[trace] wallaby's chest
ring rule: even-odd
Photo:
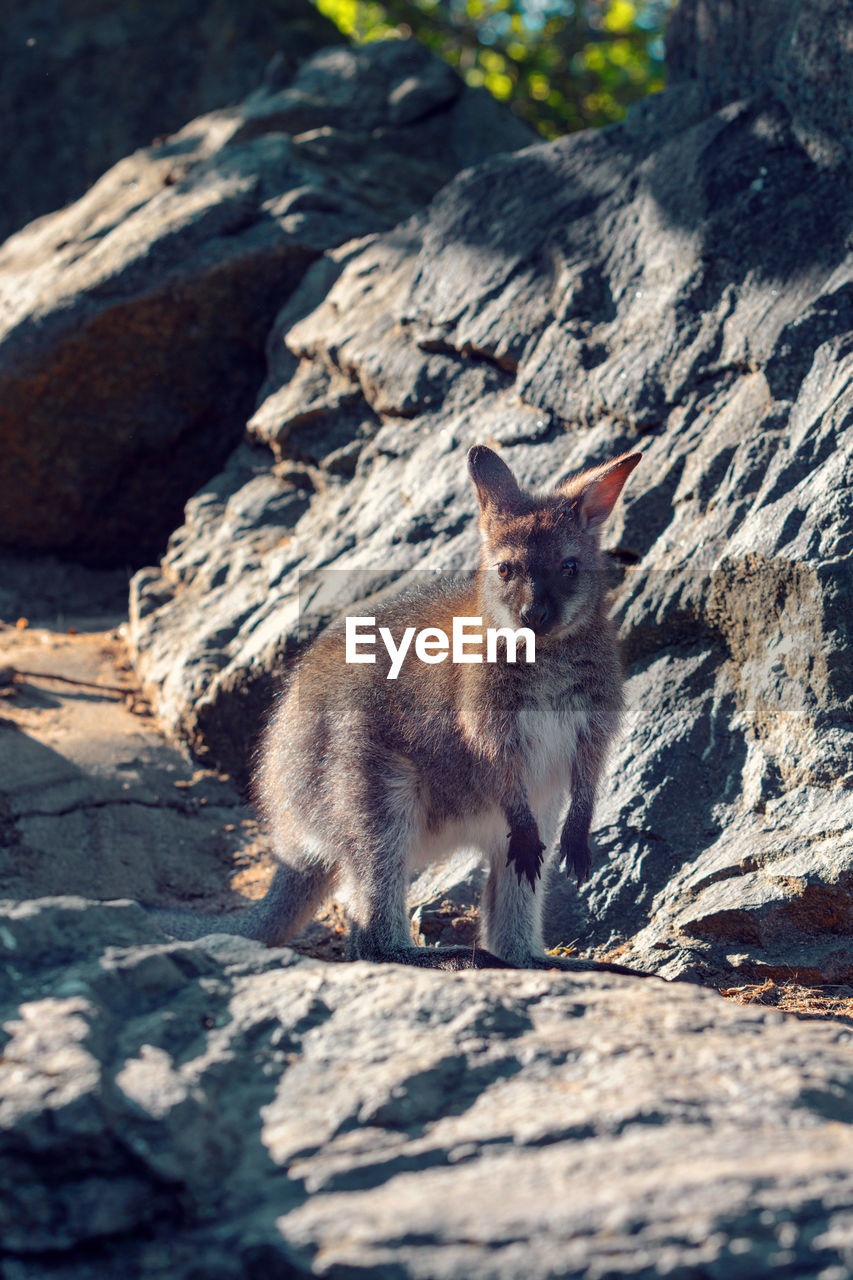
[[[572,765],[576,754],[578,739],[588,721],[588,710],[581,704],[570,701],[555,702],[547,697],[528,702],[521,707],[516,716],[516,734],[526,787],[532,791],[566,790],[570,783]]]

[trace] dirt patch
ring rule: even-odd
[[[133,676],[121,625],[89,630],[5,626],[0,633],[0,666],[5,673],[0,689],[0,815],[0,896],[15,899],[70,893],[101,900],[130,896],[145,901],[217,902],[234,858],[248,850],[257,831],[228,778],[212,770],[200,770],[163,732]]]

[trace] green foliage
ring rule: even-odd
[[[662,28],[672,0],[458,0],[314,0],[320,10],[357,41],[411,34],[456,68],[469,84],[485,86],[496,98],[510,102],[517,113],[547,137],[620,119],[633,102],[664,87]]]

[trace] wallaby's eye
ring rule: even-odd
[[[512,574],[512,565],[508,562],[500,562],[497,566],[497,572],[502,580],[507,580],[511,578]]]
[[[573,576],[577,574],[578,570],[577,560],[571,558],[564,561],[561,566],[561,571],[564,576]]]

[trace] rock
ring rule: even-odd
[[[409,892],[413,938],[418,945],[475,945],[478,939],[478,918],[477,905],[485,878],[485,869],[477,852],[462,849],[451,855],[441,863],[428,866],[414,879]]]
[[[773,6],[755,1],[719,4],[711,0],[682,0],[671,15],[667,35],[668,81],[696,94],[703,107],[716,109],[737,98],[771,92],[790,112],[792,126],[801,144],[815,157],[834,162],[853,150],[853,71],[849,54],[850,15],[828,0],[782,0]]]
[[[0,545],[13,550],[55,552],[107,565],[140,565],[160,554],[188,496],[220,468],[242,435],[264,377],[264,344],[275,316],[310,264],[332,246],[392,225],[419,207],[462,166],[529,139],[530,134],[483,91],[467,90],[451,71],[410,40],[319,52],[285,86],[265,85],[236,106],[209,114],[114,166],[77,204],[31,224],[0,248]]]
[[[306,0],[277,3],[191,0],[177,7],[168,0],[152,0],[143,7],[121,0],[77,0],[58,9],[39,0],[25,0],[5,9],[0,22],[4,52],[4,114],[16,124],[0,138],[0,166],[6,178],[0,225],[0,240],[37,217],[75,201],[110,166],[157,137],[174,131],[198,115],[238,101],[257,86],[266,68],[270,76],[288,78],[309,55],[342,39],[338,29]]]
[[[0,1110],[0,1233],[4,1280],[91,1280],[109,1274],[150,1278],[378,1275],[504,1277],[695,1275],[841,1277],[849,1274],[853,1088],[848,1021],[808,1022],[758,1007],[742,1008],[692,986],[601,975],[502,972],[450,974],[367,964],[327,965],[222,935],[194,943],[156,942],[138,905],[50,897],[0,908],[0,945],[15,975],[18,1000],[1,993],[4,1085]]]
[[[14,626],[19,618],[26,618],[28,627],[44,627],[63,633],[67,628],[101,630],[120,625],[126,620],[129,573],[125,570],[92,570],[80,565],[61,561],[54,557],[22,557],[0,554],[0,630]]]
[[[253,439],[191,503],[161,565],[134,579],[131,632],[138,668],[167,720],[204,759],[217,759],[243,779],[267,707],[299,648],[337,607],[360,600],[376,585],[473,564],[477,536],[464,459],[468,445],[488,440],[529,483],[553,482],[576,468],[635,447],[645,455],[607,532],[627,667],[628,714],[597,809],[595,874],[582,893],[560,879],[550,893],[549,939],[662,972],[722,980],[782,973],[835,982],[853,978],[850,834],[853,574],[853,264],[849,244],[853,184],[839,147],[815,147],[808,86],[849,75],[849,16],[821,4],[785,8],[754,0],[737,7],[684,3],[671,31],[676,83],[620,125],[489,159],[450,182],[425,212],[359,248],[330,252],[310,270],[277,319],[264,398],[249,425]],[[846,116],[827,106],[820,120],[847,147]],[[421,920],[449,897],[446,883],[421,907]],[[800,99],[781,92],[798,67],[804,75]],[[465,870],[459,883],[475,901],[475,882]],[[772,70],[758,76],[773,40]]]

